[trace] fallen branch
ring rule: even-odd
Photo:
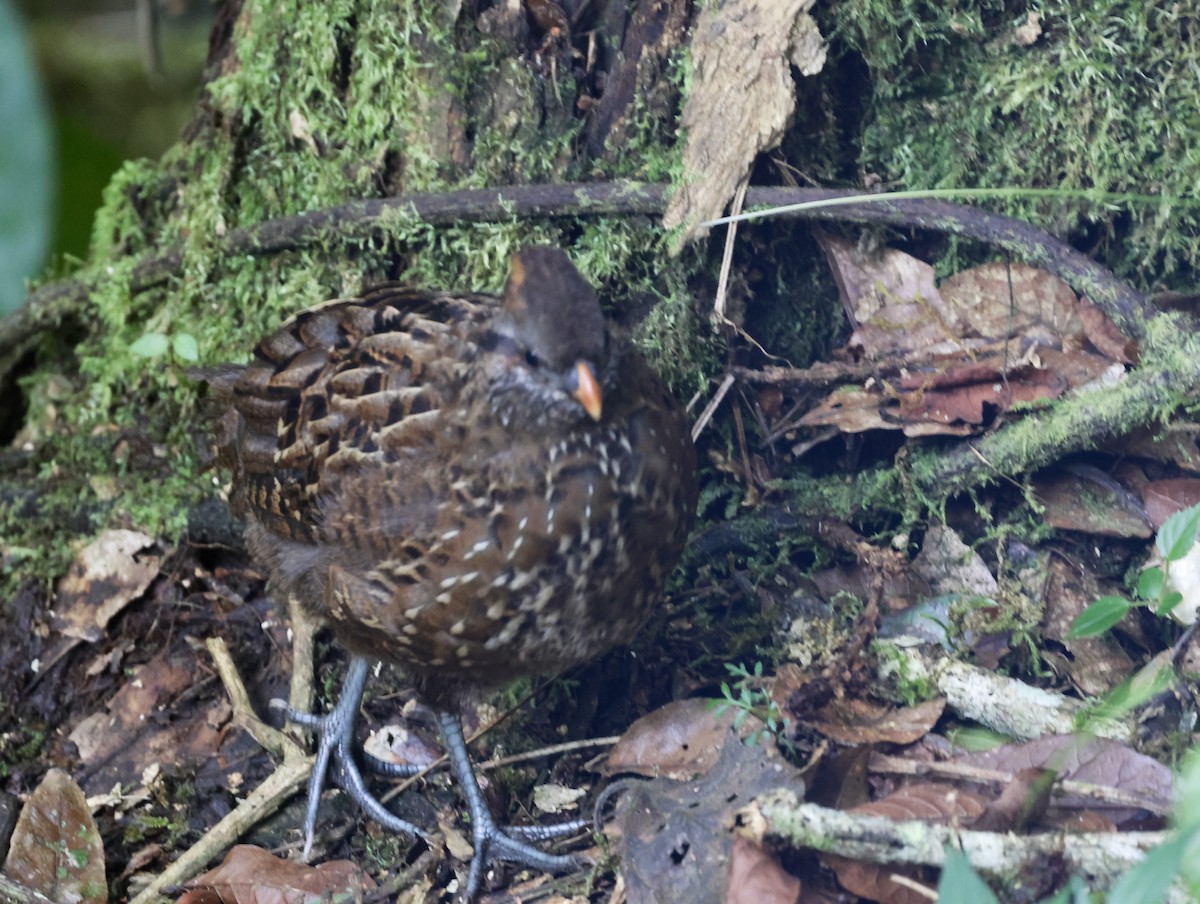
[[[161,898],[166,889],[180,885],[195,876],[214,858],[239,841],[246,831],[273,814],[304,786],[312,769],[314,757],[305,753],[298,744],[285,734],[262,722],[250,705],[248,693],[223,640],[212,638],[205,642],[233,705],[235,723],[247,730],[265,749],[284,758],[272,773],[230,812],[140,891],[130,904],[148,904]],[[312,661],[312,624],[301,618],[299,627],[295,628],[293,648],[297,662]],[[311,698],[311,663],[307,669],[297,668],[293,670],[293,699]],[[307,687],[296,688],[298,674],[302,685],[307,681]]]
[[[1008,833],[963,830],[921,821],[895,821],[879,816],[835,810],[799,801],[791,789],[781,789],[759,796],[736,815],[737,826],[756,841],[782,844],[794,849],[808,848],[872,863],[941,867],[950,850],[960,850],[979,873],[1001,880],[1044,870],[1046,862],[1060,859],[1063,874],[1087,876],[1092,888],[1106,888],[1144,859],[1146,851],[1171,838],[1165,832],[1049,833],[1020,836]],[[1192,900],[1177,882],[1166,898],[1173,904]]]
[[[964,718],[1020,741],[1073,733],[1079,730],[1077,720],[1087,708],[1080,700],[1039,688],[916,646],[895,646],[900,659],[884,660],[881,667],[881,677],[902,675],[905,683],[929,681],[946,700],[949,709]],[[1086,726],[1090,734],[1129,743],[1135,736],[1135,726],[1123,720],[1093,720]]]
[[[646,183],[572,183],[515,186],[362,200],[235,229],[211,252],[218,256],[267,255],[303,248],[336,235],[348,242],[360,241],[398,221],[413,220],[435,225],[533,218],[661,214],[666,206],[667,185]],[[910,199],[893,200],[884,195],[863,201],[791,212],[786,216],[818,221],[871,223],[924,229],[963,236],[1001,247],[1058,276],[1079,293],[1089,295],[1130,337],[1139,338],[1148,309],[1145,299],[1103,267],[1044,230],[1026,222],[965,205]],[[33,292],[22,307],[0,323],[0,361],[10,361],[40,333],[54,327],[85,305],[93,286],[107,278],[106,262],[97,261],[74,278],[51,283]],[[185,251],[177,246],[142,258],[133,269],[129,292],[135,295],[162,284],[182,271]],[[766,187],[747,190],[746,207],[776,206],[847,199],[858,193],[841,190]]]

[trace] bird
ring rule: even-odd
[[[559,673],[633,640],[649,618],[684,547],[697,505],[697,464],[686,414],[633,343],[605,317],[596,291],[558,246],[527,246],[513,256],[502,295],[424,289],[388,284],[301,311],[260,342],[249,365],[226,368],[208,378],[219,412],[215,425],[217,462],[230,472],[229,506],[244,522],[249,553],[265,567],[274,594],[292,594],[307,612],[328,624],[351,658],[339,700],[327,715],[291,712],[291,719],[319,736],[304,822],[308,857],[327,771],[367,813],[388,828],[421,835],[423,830],[391,813],[368,791],[355,762],[354,726],[371,662],[398,665],[436,715],[451,767],[469,809],[474,849],[463,898],[478,894],[487,864],[502,859],[554,874],[578,865],[574,857],[548,854],[534,844],[556,836],[556,826],[500,826],[483,797],[465,745],[460,715],[480,694],[524,677]]]

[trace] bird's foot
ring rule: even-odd
[[[305,843],[302,856],[306,862],[311,852],[319,803],[327,776],[370,816],[388,829],[427,838],[427,833],[415,825],[395,815],[367,790],[351,749],[355,722],[363,694],[369,666],[367,658],[356,656],[351,660],[338,701],[333,710],[323,716],[288,709],[288,718],[293,722],[316,733],[318,737],[318,746],[309,782],[304,828]],[[404,767],[396,767],[390,774],[400,774],[397,770]]]
[[[546,853],[521,838],[544,841],[574,833],[585,827],[587,821],[579,820],[557,826],[499,827],[489,815],[481,822],[472,822],[473,855],[464,892],[464,901],[472,901],[481,888],[487,866],[497,861],[507,861],[546,873],[556,874],[579,868],[581,861],[572,855],[557,855]]]
[[[466,799],[471,817],[472,840],[474,851],[462,897],[464,901],[472,901],[481,888],[487,864],[500,860],[512,862],[543,872],[558,873],[577,868],[581,862],[574,856],[549,854],[532,845],[530,841],[543,842],[574,833],[587,826],[585,819],[554,826],[499,826],[492,815],[480,789],[467,753],[459,716],[443,712],[438,715],[451,766]]]

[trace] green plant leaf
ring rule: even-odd
[[[182,361],[195,362],[199,361],[199,353],[197,341],[192,335],[185,333],[181,333],[173,336],[171,340],[171,347],[176,357]]]
[[[47,252],[51,225],[53,150],[48,114],[26,38],[26,32],[14,5],[8,0],[0,0],[0,122],[4,123],[0,131],[0,316],[16,308],[25,297],[25,281],[42,267]]]
[[[168,337],[161,333],[147,333],[130,345],[130,351],[136,355],[153,358],[165,355],[169,347]]]
[[[1178,679],[1168,654],[1159,654],[1130,677],[1107,693],[1090,712],[1090,717],[1099,720],[1116,719],[1141,706],[1170,687]]]
[[[1161,568],[1154,566],[1143,571],[1140,575],[1134,592],[1138,598],[1150,601],[1157,600],[1163,591],[1164,575]]]
[[[1088,607],[1076,617],[1066,635],[1067,639],[1075,639],[1102,635],[1123,618],[1135,605],[1122,597],[1112,596],[1103,596]]]
[[[1119,879],[1109,892],[1105,899],[1106,904],[1156,904],[1164,899],[1169,888],[1179,872],[1183,853],[1195,833],[1195,829],[1179,834],[1147,852],[1145,859]]]
[[[1176,799],[1173,809],[1173,820],[1176,828],[1183,830],[1200,830],[1200,748],[1193,747],[1182,759],[1175,785],[1175,795]]]
[[[1176,513],[1169,517],[1160,528],[1156,538],[1156,546],[1163,559],[1169,562],[1181,559],[1190,551],[1195,544],[1200,521],[1200,506],[1194,506]]]
[[[1174,608],[1183,600],[1182,594],[1177,591],[1171,591],[1163,596],[1162,600],[1156,610],[1156,614],[1163,616],[1169,615]]]
[[[953,904],[960,902],[971,902],[971,904],[999,904],[997,897],[975,871],[965,856],[960,851],[950,850],[946,856],[938,887],[938,901]]]

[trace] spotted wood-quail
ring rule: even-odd
[[[524,676],[560,672],[631,640],[644,624],[681,552],[696,504],[695,456],[684,414],[640,354],[605,321],[595,293],[559,248],[530,247],[515,255],[503,297],[382,287],[355,299],[331,301],[300,313],[260,344],[250,365],[212,378],[223,413],[218,424],[218,459],[232,474],[231,506],[246,519],[250,552],[267,566],[277,592],[294,594],[305,608],[328,622],[353,657],[339,703],[327,717],[293,715],[321,735],[311,784],[305,832],[310,843],[325,772],[332,757],[338,780],[370,814],[392,828],[420,833],[369,795],[355,766],[350,744],[370,659],[400,664],[438,715],[454,771],[469,806],[475,848],[465,896],[477,893],[488,860],[507,859],[552,872],[574,864],[528,844],[552,835],[543,828],[499,828],[485,804],[468,758],[458,715],[477,691]]]

